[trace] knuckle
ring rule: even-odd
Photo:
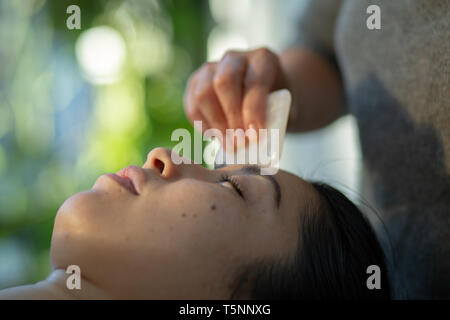
[[[197,103],[201,103],[209,100],[212,95],[214,91],[213,87],[211,85],[207,85],[202,88],[197,90],[196,91],[194,94],[194,99]]]
[[[263,60],[272,60],[275,58],[275,54],[272,51],[265,47],[261,47],[261,48],[255,50],[255,56]]]
[[[235,58],[237,54],[237,52],[232,50],[227,50],[224,54],[222,58],[222,61]]]
[[[205,63],[192,75],[190,79],[194,79],[196,78],[200,79],[202,76],[203,75],[212,72],[215,64],[211,62],[206,62],[208,63]]]
[[[233,71],[229,70],[222,72],[221,73],[216,75],[213,79],[213,83],[214,87],[218,88],[222,88],[227,87],[233,82],[234,78],[234,76]]]
[[[216,63],[214,62],[207,62],[203,64],[202,68],[204,71],[209,72],[213,71],[216,65]]]

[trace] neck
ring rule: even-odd
[[[84,278],[81,278],[81,289],[68,289],[66,283],[68,276],[63,269],[54,269],[46,279],[34,284],[0,290],[0,300],[9,299],[63,299],[67,300],[80,299],[82,300],[87,299],[110,299],[113,297],[107,293],[92,282]]]

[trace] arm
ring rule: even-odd
[[[288,131],[293,132],[302,132],[317,129],[325,126],[332,122],[346,112],[344,101],[344,92],[339,73],[333,65],[321,56],[306,49],[299,47],[293,47],[283,52],[280,56],[281,65],[290,91],[291,91],[293,99],[290,118],[288,124]]]

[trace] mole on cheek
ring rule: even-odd
[[[211,210],[215,210],[216,209],[216,205],[214,203],[211,207]]]
[[[186,217],[186,213],[182,213],[182,215],[181,215],[183,218]]]

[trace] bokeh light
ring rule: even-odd
[[[124,61],[126,57],[126,49],[124,41],[120,33],[108,26],[100,26],[89,29],[82,33],[76,43],[76,55],[86,77],[89,81],[95,84],[102,84],[114,82],[120,78]]]

